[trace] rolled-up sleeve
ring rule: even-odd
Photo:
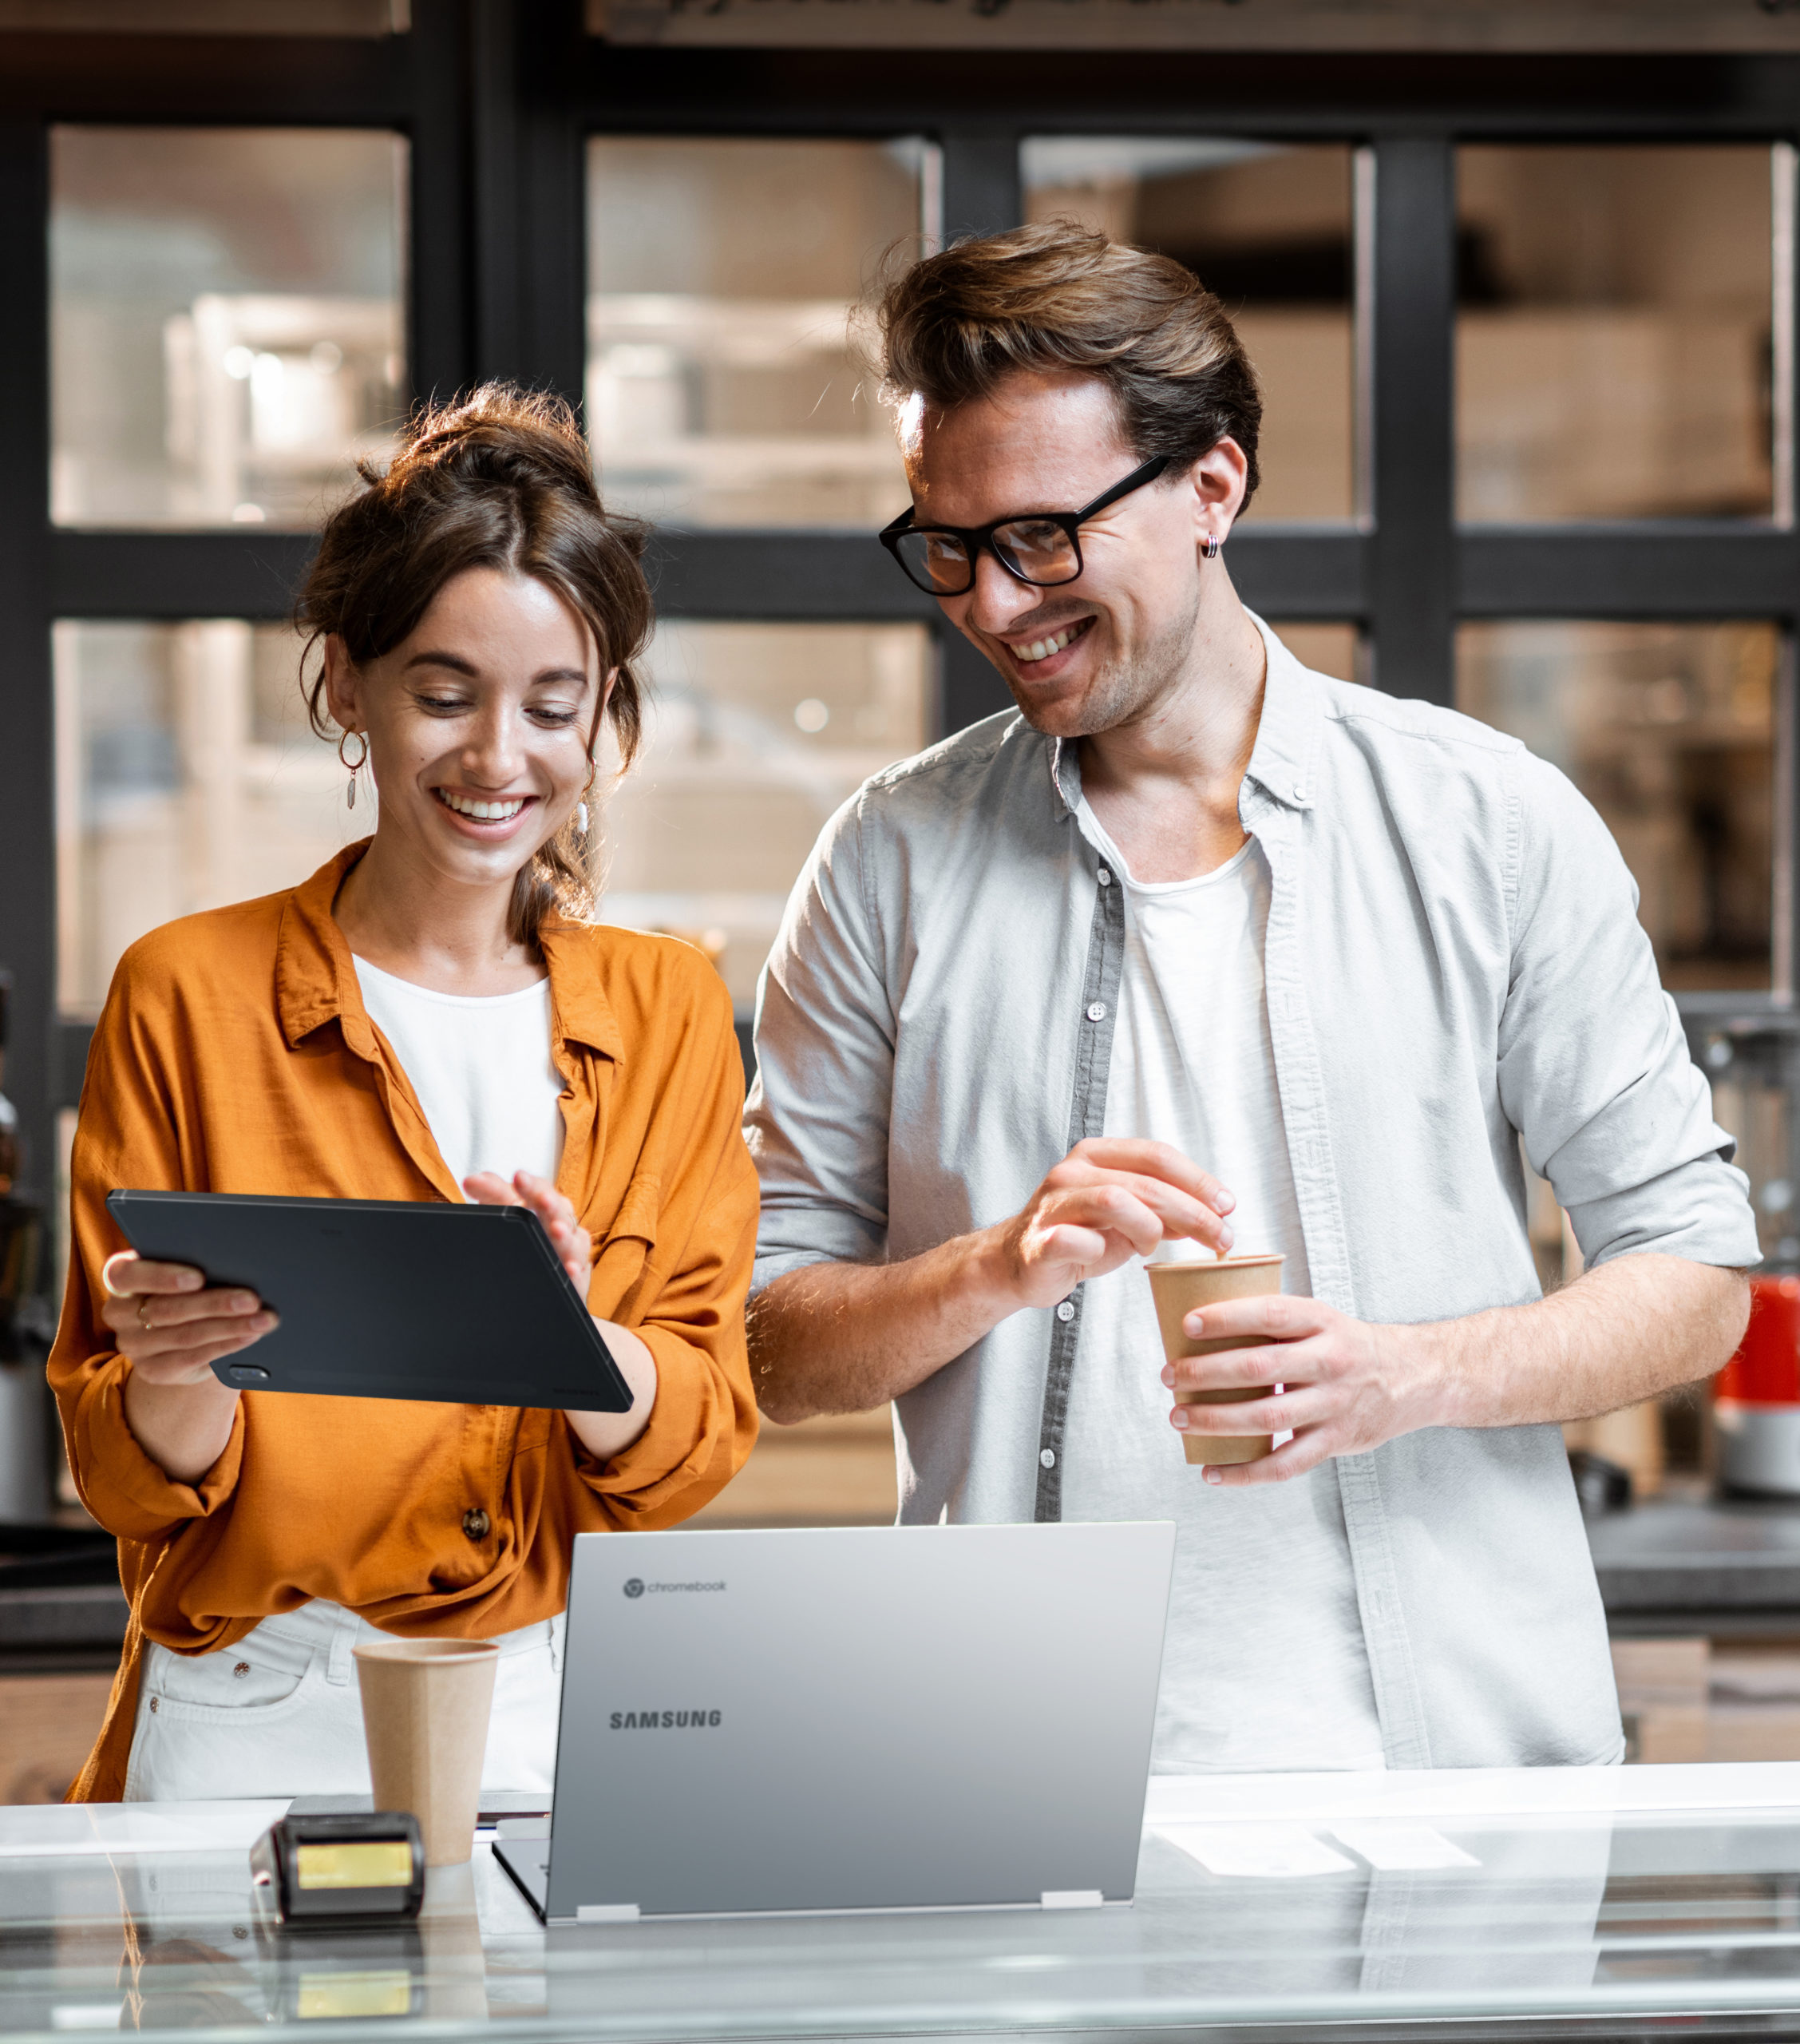
[[[723,1489],[750,1456],[759,1426],[746,1349],[744,1308],[756,1238],[758,1186],[740,1129],[743,1083],[728,992],[703,960],[690,976],[692,1000],[678,1019],[678,1040],[663,1079],[663,1100],[685,1111],[659,1116],[653,1147],[635,1182],[643,1191],[635,1212],[626,1210],[597,1257],[588,1301],[592,1310],[633,1329],[651,1350],[659,1373],[656,1396],[647,1428],[627,1449],[601,1463],[571,1433],[573,1465],[581,1484],[602,1503],[608,1523],[627,1530],[656,1530],[686,1519]],[[621,1292],[612,1266],[619,1259],[629,1269],[642,1256],[641,1274]],[[639,1229],[655,1235],[647,1254]]]
[[[864,839],[865,791],[841,809],[826,829],[794,889],[759,986],[756,1028],[758,1071],[748,1103],[745,1128],[762,1184],[762,1215],[753,1290],[809,1263],[880,1262],[887,1247],[888,1135],[895,1041],[895,1014],[879,961],[883,956]]]
[[[105,1296],[101,1275],[108,1258],[129,1246],[105,1204],[109,1192],[120,1187],[168,1187],[182,1183],[177,1139],[164,1093],[167,1077],[156,1045],[149,1040],[121,984],[116,985],[93,1039],[71,1159],[71,1247],[62,1315],[47,1369],[58,1406],[71,1472],[82,1504],[105,1530],[124,1539],[150,1543],[165,1538],[184,1522],[208,1517],[227,1504],[238,1485],[245,1435],[240,1404],[227,1448],[196,1484],[171,1480],[140,1447],[125,1416],[123,1389],[130,1369],[101,1317]]]
[[[1722,1266],[1747,1267],[1759,1260],[1746,1177],[1732,1165],[1733,1139],[1714,1121],[1710,1087],[1692,1061],[1675,1002],[1662,990],[1650,941],[1636,916],[1638,890],[1612,836],[1591,806],[1557,769],[1523,751],[1515,755],[1517,773],[1511,976],[1500,1029],[1499,1077],[1502,1107],[1521,1135],[1530,1164],[1550,1182],[1590,1266],[1627,1253],[1652,1251]]]

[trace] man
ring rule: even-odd
[[[1180,1527],[1154,1765],[1190,1770],[1606,1763],[1623,1748],[1601,1610],[1557,1422],[1612,1409],[1716,1369],[1739,1338],[1756,1239],[1745,1192],[1635,915],[1636,890],[1605,827],[1566,779],[1509,739],[1454,713],[1311,675],[1240,604],[1218,549],[1254,489],[1260,406],[1252,372],[1218,303],[1173,262],[1062,223],[963,244],[917,265],[887,295],[883,332],[914,503],[884,540],[1004,677],[1019,706],[872,779],[831,822],[797,887],[763,982],[750,1127],[764,1189],[751,1350],[763,1408],[778,1422],[896,1400],[904,1521],[1173,1518]],[[1190,1334],[1273,1339],[1165,1368],[1141,1258],[1165,1245],[1285,1254],[1284,1296],[1207,1308]],[[1184,1462],[1174,1392],[1270,1383],[1284,1390],[1209,1414],[1209,1431],[1293,1436],[1265,1460],[1203,1472]],[[1525,1227],[1520,1141],[1570,1214],[1588,1270],[1541,1300]]]

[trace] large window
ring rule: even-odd
[[[651,700],[639,763],[605,803],[606,881],[600,910],[607,921],[694,936],[715,957],[741,1016],[750,1013],[758,979],[793,881],[828,818],[871,773],[923,747],[932,735],[934,667],[928,634],[922,626],[672,622],[659,628],[647,664]]]
[[[1033,221],[1067,218],[1157,249],[1185,263],[1224,302],[1256,368],[1266,402],[1261,487],[1250,514],[1258,520],[1348,520],[1355,510],[1352,151],[1343,145],[1288,147],[1244,140],[1126,137],[1028,137],[1020,159],[1027,217]]]
[[[1700,91],[1661,61],[1304,60],[1240,52],[702,50],[582,34],[577,8],[399,6],[392,0],[82,0],[83,34],[37,37],[10,77],[0,156],[0,237],[10,297],[0,345],[12,430],[0,454],[0,580],[9,637],[0,707],[12,775],[0,823],[0,961],[16,978],[7,1072],[38,1184],[50,1179],[53,1115],[77,1096],[88,1024],[121,948],[159,919],[296,878],[342,842],[342,774],[302,719],[288,610],[320,516],[415,401],[503,375],[581,401],[609,498],[654,521],[655,703],[641,770],[608,802],[607,916],[693,935],[716,957],[742,1020],[783,898],[821,821],[868,770],[1010,703],[999,678],[895,570],[872,536],[906,501],[860,311],[888,266],[948,236],[1062,216],[1123,231],[1187,264],[1238,319],[1266,393],[1263,492],[1224,554],[1238,588],[1311,665],[1486,717],[1566,767],[1619,836],[1666,976],[1695,1028],[1790,1000],[1794,946],[1792,636],[1800,605],[1800,538],[1792,521],[1798,69],[1784,59],[1718,59]],[[0,6],[0,62],[45,11]],[[123,25],[174,34],[155,63]],[[774,10],[730,14],[773,38]]]
[[[1788,374],[1789,311],[1772,303],[1774,202],[1793,174],[1785,147],[1465,147],[1458,164],[1458,513],[1466,520],[1529,521],[1770,515],[1774,506],[1775,385]]]
[[[167,920],[290,886],[372,823],[368,804],[353,818],[344,808],[346,778],[331,747],[311,734],[298,679],[299,641],[287,628],[217,619],[172,624],[64,622],[55,629],[57,1006],[65,1017],[90,1018],[98,1012],[121,953],[137,937]]]
[[[677,526],[880,526],[905,499],[890,422],[876,398],[856,315],[884,264],[911,259],[936,229],[936,151],[908,137],[884,142],[595,138],[588,145],[587,415],[607,491],[619,505]]]
[[[1770,988],[1775,965],[1773,919],[1775,886],[1775,705],[1780,667],[1779,634],[1768,624],[1689,625],[1517,621],[1466,627],[1458,640],[1458,707],[1519,738],[1569,775],[1594,804],[1620,846],[1640,889],[1640,917],[1654,943],[1664,984],[1679,989]]]
[[[271,524],[307,529],[352,481],[357,458],[379,455],[405,399],[402,292],[406,155],[400,139],[378,132],[60,127],[51,136],[52,393],[51,511],[59,525],[138,527]]]

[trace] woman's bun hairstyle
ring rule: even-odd
[[[600,501],[587,446],[572,408],[559,397],[491,382],[458,402],[421,407],[405,428],[386,470],[365,461],[358,465],[364,488],[328,517],[295,608],[307,654],[334,634],[358,666],[382,657],[408,637],[446,584],[469,569],[486,568],[539,581],[555,592],[588,626],[598,651],[600,675],[615,678],[607,709],[623,766],[630,765],[641,738],[643,692],[635,667],[649,638],[654,610],[641,564],[647,530],[636,521],[607,514]],[[580,918],[591,913],[595,888],[586,844],[571,823],[546,843],[517,877],[510,918],[512,936],[535,953],[544,917],[554,912]],[[322,671],[305,687],[311,724],[321,738],[331,732]],[[591,759],[599,737],[597,716],[587,743]]]

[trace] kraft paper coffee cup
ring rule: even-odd
[[[496,1642],[445,1639],[389,1640],[358,1645],[354,1649],[375,1810],[410,1811],[420,1823],[427,1868],[459,1865],[470,1860],[499,1651]]]
[[[1184,1317],[1194,1309],[1228,1300],[1280,1293],[1284,1258],[1272,1254],[1213,1260],[1146,1264],[1167,1361],[1234,1349],[1267,1345],[1268,1337],[1247,1336],[1194,1340],[1183,1332]],[[1210,1436],[1189,1428],[1181,1436],[1187,1463],[1198,1466],[1243,1464],[1264,1458],[1272,1451],[1272,1436]],[[1177,1392],[1177,1402],[1185,1406],[1246,1402],[1268,1395],[1273,1386],[1249,1386],[1236,1389]]]

